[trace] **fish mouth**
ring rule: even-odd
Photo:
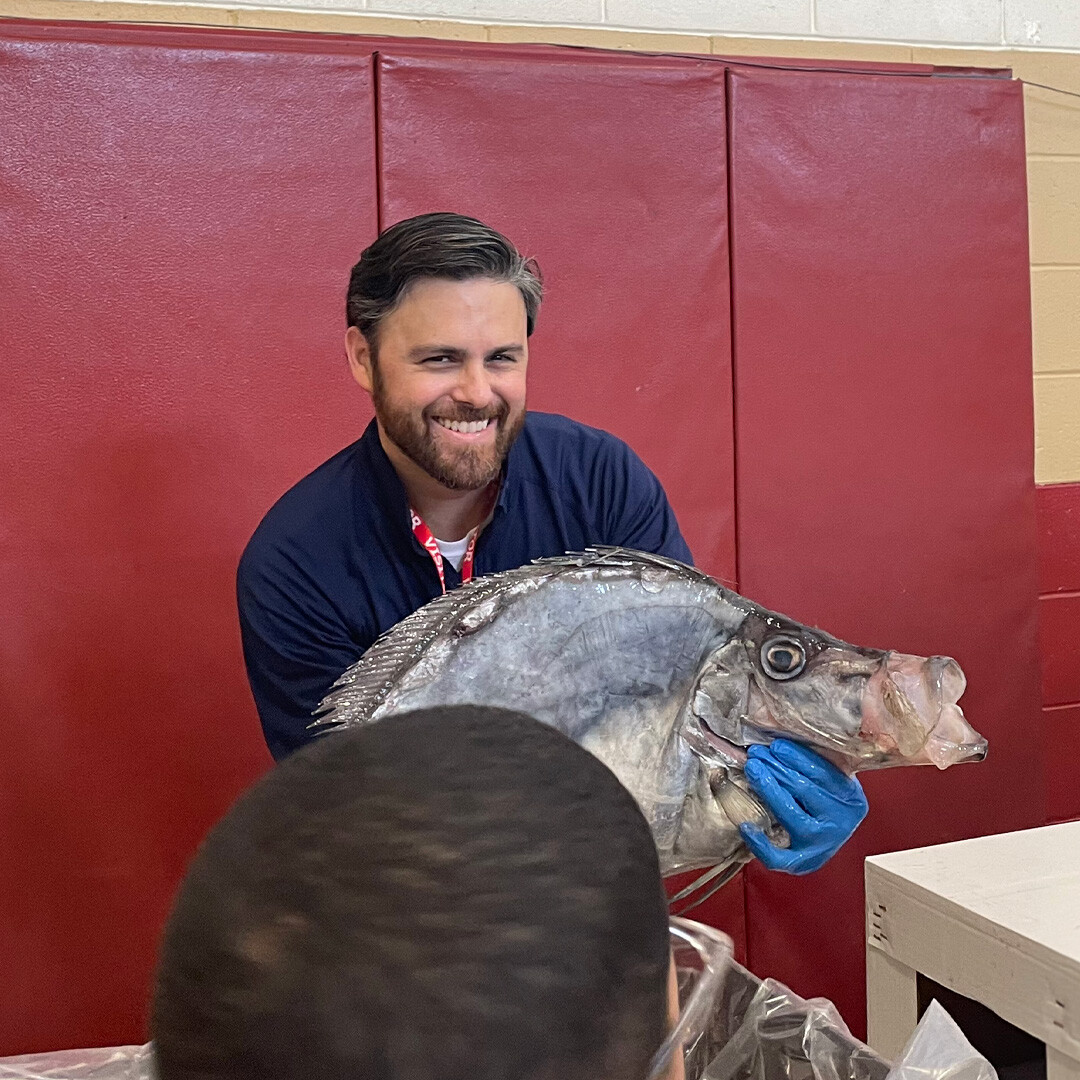
[[[960,762],[984,760],[988,743],[968,723],[958,702],[966,687],[966,679],[956,660],[936,655],[928,658],[890,652],[885,655],[878,669],[868,682],[864,696],[862,736],[876,752],[873,756],[905,764],[931,764],[942,770]]]
[[[985,760],[988,752],[988,744],[986,739],[982,738],[977,743],[963,744],[956,747],[957,761],[980,761]]]

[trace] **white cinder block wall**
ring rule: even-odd
[[[263,0],[257,6],[333,9],[431,19],[452,19],[607,28],[809,38],[980,46],[1001,46],[1080,50],[1080,0]]]

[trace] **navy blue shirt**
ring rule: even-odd
[[[268,512],[245,549],[238,570],[237,589],[241,631],[248,676],[269,749],[277,760],[311,740],[312,713],[334,682],[385,631],[442,592],[436,566],[412,533],[406,491],[381,445],[374,420],[357,442],[342,450],[290,489]],[[523,430],[509,452],[494,516],[478,536],[473,570],[477,576],[515,568],[535,559],[598,545],[619,545],[691,562],[691,556],[659,481],[628,446],[610,434],[556,415],[528,412]],[[461,584],[460,574],[444,559],[447,589]]]

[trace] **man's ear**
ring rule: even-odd
[[[367,340],[357,327],[351,325],[346,332],[345,342],[346,352],[351,373],[356,382],[367,392],[371,393],[373,389],[373,375],[371,350]]]

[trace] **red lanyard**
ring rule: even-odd
[[[410,516],[414,535],[429,554],[436,566],[443,594],[447,593],[443,563],[443,556],[433,535],[428,527],[415,511],[410,506]],[[462,583],[467,583],[472,579],[474,555],[479,528],[472,530],[463,558],[460,571]]]

